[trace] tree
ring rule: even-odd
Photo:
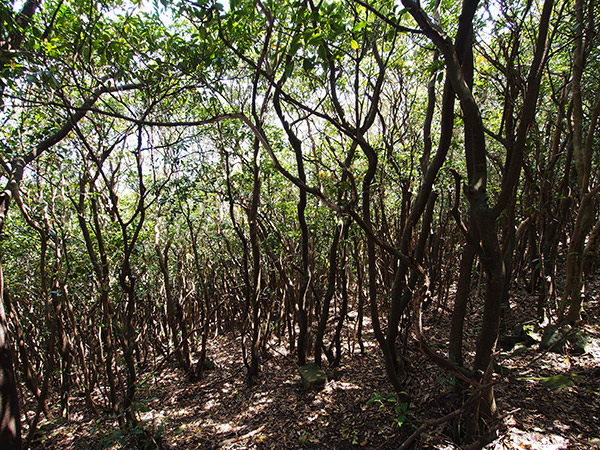
[[[506,274],[496,227],[496,219],[506,210],[518,182],[525,150],[525,141],[535,113],[543,65],[547,54],[549,25],[553,5],[553,1],[545,1],[541,15],[537,44],[527,80],[527,92],[524,99],[520,122],[507,152],[501,192],[493,207],[488,206],[487,193],[487,164],[485,130],[477,101],[472,92],[472,39],[463,51],[470,57],[462,62],[455,46],[431,20],[417,3],[407,0],[403,3],[423,31],[438,48],[444,59],[447,69],[447,76],[459,100],[465,123],[465,153],[469,184],[465,186],[465,194],[470,204],[470,219],[473,226],[469,233],[469,238],[475,245],[487,273],[487,281],[482,332],[478,340],[474,366],[476,370],[485,371],[490,363],[499,328],[501,298]],[[465,28],[467,36],[472,36],[472,23],[479,2],[464,1],[459,23],[459,33],[462,24]],[[485,390],[482,414],[495,414],[496,409],[492,388]]]
[[[257,382],[274,338],[295,353],[298,364],[338,365],[344,352],[340,338],[357,312],[349,348],[362,345],[363,315],[369,315],[393,391],[407,402],[407,362],[415,346],[460,382],[463,395],[472,395],[469,432],[476,434],[480,416],[496,414],[491,382],[495,347],[514,284],[530,276],[529,289],[540,288],[538,310],[556,314],[559,324],[580,321],[584,286],[592,270],[600,239],[597,211],[597,124],[599,111],[594,40],[596,2],[578,1],[572,14],[566,2],[445,2],[341,2],[232,0],[228,7],[209,0],[143,8],[133,5],[49,0],[42,4],[26,2],[20,15],[4,4],[0,64],[4,110],[0,160],[7,186],[0,198],[0,224],[11,228],[2,242],[7,281],[0,331],[3,406],[8,418],[0,430],[14,446],[19,445],[17,401],[8,337],[13,337],[24,382],[39,402],[36,418],[42,414],[47,391],[59,380],[64,414],[74,385],[82,387],[93,410],[92,392],[102,383],[101,404],[111,410],[123,434],[142,429],[136,404],[140,373],[156,355],[164,359],[155,368],[160,371],[172,357],[190,380],[201,377],[211,335],[231,331],[241,338],[240,350],[249,384]],[[454,300],[446,358],[429,346],[423,321],[432,302],[441,316],[451,295]],[[469,304],[477,303],[481,286],[483,318],[476,343],[463,342]],[[547,300],[560,279],[562,251],[569,246],[565,262],[568,280],[557,312]],[[18,199],[19,211],[6,215],[12,198]],[[37,295],[31,314],[23,305]],[[24,241],[36,251],[23,254]],[[474,361],[464,351],[475,346]],[[201,357],[192,365],[197,347]]]
[[[0,65],[3,73],[1,88],[5,97],[9,86],[11,90],[11,108],[9,114],[14,114],[22,106],[35,105],[48,106],[50,120],[43,126],[28,124],[24,151],[15,136],[8,138],[13,147],[6,145],[2,162],[7,184],[0,198],[0,229],[4,226],[11,201],[17,193],[25,168],[70,135],[103,95],[125,92],[140,88],[144,84],[123,82],[137,78],[132,70],[126,74],[126,70],[133,67],[131,47],[107,46],[111,51],[111,57],[121,63],[121,67],[104,68],[98,72],[93,71],[93,64],[103,65],[106,61],[106,53],[95,59],[94,49],[105,44],[112,34],[100,27],[117,27],[120,20],[128,21],[127,17],[118,17],[114,22],[98,20],[103,15],[100,9],[87,10],[85,5],[75,3],[53,5],[48,23],[37,22],[32,25],[39,1],[26,1],[20,13],[15,15],[9,7],[2,5],[2,22],[8,24],[8,29],[3,29]],[[6,319],[3,308],[0,315],[0,367],[3,381],[0,404],[4,419],[0,425],[0,436],[6,448],[19,448],[21,444],[17,394],[14,379],[11,353],[6,331]],[[35,98],[37,88],[53,90],[58,101],[39,102]],[[40,78],[32,76],[29,83],[19,83],[15,80],[39,70]],[[70,21],[72,14],[81,12],[80,16],[93,19],[85,24],[81,21]],[[25,40],[25,31],[33,27],[32,39]],[[74,72],[75,80],[59,79],[62,73],[67,77]],[[73,96],[71,91],[67,92],[66,86],[75,86],[77,93]],[[57,44],[47,45],[50,36]],[[25,43],[29,52],[20,52]],[[119,31],[118,36],[124,40],[123,34]],[[60,71],[66,65],[70,70]]]
[[[575,4],[575,28],[573,62],[571,88],[571,127],[574,165],[577,176],[577,182],[579,205],[574,228],[571,235],[566,263],[567,269],[567,281],[562,295],[558,319],[562,323],[578,323],[581,319],[583,304],[582,292],[584,288],[584,264],[589,265],[598,248],[599,220],[594,225],[594,202],[600,191],[598,180],[592,180],[593,144],[597,130],[598,118],[600,114],[600,96],[596,93],[590,92],[586,99],[590,102],[585,105],[588,114],[584,114],[584,74],[587,66],[593,62],[594,47],[592,43],[596,21],[596,6],[594,1],[586,3],[578,0]],[[585,131],[586,118],[588,127]],[[592,228],[596,228],[591,234]]]

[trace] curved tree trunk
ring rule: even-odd
[[[580,203],[574,228],[571,236],[567,258],[567,278],[559,309],[559,323],[577,323],[581,321],[581,315],[583,308],[583,301],[582,292],[584,288],[584,281],[583,277],[586,243],[588,235],[594,226],[594,204],[595,198],[600,191],[600,184],[593,188],[590,187],[592,171],[592,154],[594,138],[598,131],[597,125],[600,114],[600,96],[596,97],[590,114],[588,129],[584,131],[585,119],[582,89],[582,81],[590,47],[594,40],[597,17],[594,13],[594,2],[590,1],[586,12],[584,0],[577,0],[574,5],[577,29],[582,31],[576,33],[575,42],[573,68],[572,93],[573,160],[576,169],[579,191]]]

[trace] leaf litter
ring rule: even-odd
[[[188,381],[184,374],[172,366],[164,365],[160,373],[145,372],[139,378],[149,380],[141,386],[138,395],[140,420],[156,433],[159,449],[397,449],[417,427],[429,420],[436,419],[460,408],[462,397],[455,392],[453,378],[418,352],[414,342],[409,340],[407,347],[410,362],[406,390],[412,398],[411,404],[399,404],[386,377],[382,358],[372,334],[365,333],[365,352],[361,353],[355,345],[347,345],[340,365],[334,368],[324,364],[329,381],[322,390],[304,390],[292,352],[274,342],[268,350],[258,383],[251,387],[247,387],[238,336],[223,335],[210,340],[207,352],[216,365],[215,370],[205,372],[203,379],[195,383]],[[517,449],[547,450],[600,448],[600,326],[593,320],[588,319],[584,329],[594,338],[593,350],[581,356],[538,351],[536,346],[527,348],[517,356],[500,350],[495,357],[505,373],[495,375],[495,392],[501,416],[484,448],[492,450]],[[99,418],[86,410],[83,399],[76,397],[73,401],[73,412],[69,421],[44,418],[32,449],[74,449],[135,448],[128,440],[122,438],[109,414]],[[436,449],[461,449],[454,441],[459,434],[456,423],[449,422],[430,427],[420,435],[413,448]],[[430,311],[424,315],[427,338],[440,353],[446,345],[449,316],[447,311]],[[522,292],[513,296],[513,307],[506,321],[509,328],[521,319],[536,317],[522,305],[535,304]],[[467,320],[465,343],[466,360],[472,357],[480,311],[473,305]],[[600,302],[597,296],[586,305],[587,318],[598,318]]]

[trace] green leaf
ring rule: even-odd
[[[303,61],[303,69],[308,72],[312,71],[313,67],[314,69],[315,64],[314,60],[311,58],[304,58]]]
[[[285,70],[285,77],[288,78],[290,77],[293,71],[294,67],[294,60],[292,60],[286,65]]]
[[[574,383],[578,376],[567,376],[560,374],[552,376],[544,377],[521,377],[516,380],[523,381],[540,381],[548,386],[552,388],[559,388],[566,387]]]
[[[365,21],[363,21],[358,23],[353,27],[352,32],[357,32],[366,27],[367,26],[367,22]]]
[[[352,39],[350,43],[353,50],[358,50],[359,46],[357,41],[353,39]]]
[[[290,54],[294,55],[301,46],[300,37],[300,35],[296,35],[293,39],[290,45],[290,51],[289,49]]]
[[[323,41],[323,34],[321,33],[315,33],[310,38],[307,43],[313,45],[318,46],[322,45]]]

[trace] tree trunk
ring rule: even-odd
[[[18,396],[16,381],[14,376],[13,359],[12,349],[9,342],[6,316],[5,311],[3,289],[3,279],[2,268],[0,264],[0,450],[19,450],[21,447],[21,427]]]
[[[466,313],[471,290],[472,272],[476,253],[474,247],[468,243],[464,243],[459,272],[459,277],[455,296],[454,305],[451,321],[451,326],[449,338],[449,356],[452,361],[459,366],[463,366],[463,357],[462,353],[464,320]]]
[[[322,347],[324,346],[323,340],[328,319],[331,302],[334,295],[337,275],[337,251],[340,237],[343,232],[342,225],[338,225],[334,231],[333,238],[330,248],[329,255],[329,269],[327,285],[327,290],[323,299],[323,303],[322,307],[315,339],[314,354],[314,360],[317,365],[321,366]],[[343,322],[343,318],[339,319]]]
[[[167,320],[171,333],[171,339],[173,343],[175,358],[181,369],[187,374],[190,369],[190,365],[189,352],[187,355],[183,350],[183,346],[180,340],[180,329],[182,325],[177,316],[177,312],[178,306],[173,295],[173,290],[168,265],[168,255],[172,241],[170,240],[166,243],[163,251],[160,245],[160,226],[158,222],[155,226],[155,249],[157,254],[159,265],[163,278],[167,308]],[[182,330],[181,337],[184,338],[185,330]]]
[[[567,270],[565,286],[563,293],[559,310],[559,323],[577,323],[581,321],[581,315],[583,308],[583,304],[582,291],[584,287],[582,275],[586,244],[588,235],[594,224],[594,208],[593,204],[594,198],[600,190],[600,184],[595,190],[585,195],[582,200],[578,211],[575,225],[571,237],[566,262]]]

